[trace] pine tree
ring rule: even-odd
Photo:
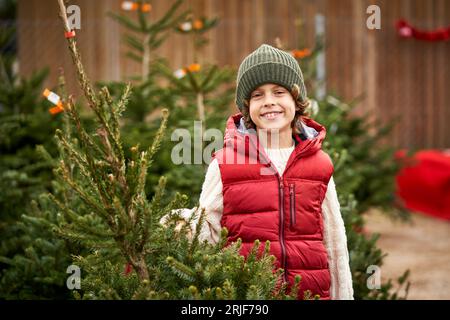
[[[136,21],[126,16],[111,12],[109,15],[129,30],[130,33],[125,36],[125,40],[131,50],[127,52],[127,56],[141,64],[141,74],[140,79],[144,82],[148,79],[150,74],[152,61],[156,60],[153,56],[154,52],[166,39],[172,29],[189,15],[189,11],[184,11],[180,13],[177,12],[184,0],[176,0],[165,14],[158,21],[150,21],[147,16],[148,10],[137,10],[138,20]],[[143,7],[143,0],[136,1],[139,8]]]
[[[39,156],[35,144],[43,144],[51,154],[56,155],[56,145],[52,139],[53,132],[58,126],[57,122],[52,121],[39,90],[48,73],[46,69],[35,72],[28,78],[18,76],[15,66],[16,62],[15,45],[15,1],[6,1],[2,3],[0,15],[3,24],[0,33],[0,186],[0,298],[18,297],[23,298],[30,298],[35,296],[32,292],[42,295],[53,294],[51,289],[40,276],[38,265],[33,262],[27,263],[42,255],[34,253],[29,244],[34,242],[44,245],[38,238],[32,238],[32,233],[36,236],[43,230],[30,226],[25,226],[20,220],[21,215],[31,212],[33,208],[30,204],[32,199],[37,199],[38,195],[51,189],[51,180],[53,176],[51,170],[51,163]],[[17,263],[22,267],[16,268]],[[37,285],[26,285],[33,283]],[[14,256],[18,257],[13,261]],[[46,126],[41,125],[46,122]]]
[[[369,123],[370,112],[358,117],[351,115],[351,111],[356,107],[357,101],[347,104],[332,96],[328,96],[318,103],[319,109],[317,116],[330,131],[325,147],[333,157],[336,164],[336,184],[341,186],[340,191],[346,194],[353,193],[358,203],[357,210],[360,215],[372,208],[378,208],[392,218],[397,218],[406,222],[410,216],[408,211],[398,204],[398,199],[395,198],[395,177],[400,168],[400,164],[395,161],[395,148],[388,144],[383,145],[381,141],[389,136],[395,123],[394,120],[388,123],[382,123],[379,119]]]
[[[387,282],[382,283],[380,278],[379,287],[369,288],[368,284],[369,276],[378,276],[372,273],[370,267],[381,268],[383,265],[383,260],[386,255],[378,248],[376,243],[379,238],[379,234],[374,234],[370,236],[363,232],[361,232],[364,228],[365,223],[362,215],[358,213],[358,204],[353,194],[339,193],[339,200],[346,230],[352,276],[353,280],[354,296],[355,299],[374,299],[378,300],[395,299],[406,299],[410,286],[408,279],[410,273],[408,269],[396,279],[395,286],[392,279],[388,279]],[[402,294],[399,293],[403,290]]]
[[[219,23],[217,18],[197,17],[189,10],[179,12],[182,2],[177,0],[160,20],[152,21],[144,12],[138,11],[136,19],[115,13],[109,14],[129,31],[125,38],[130,50],[127,56],[141,64],[141,69],[147,71],[145,79],[138,75],[131,78],[135,80],[134,89],[123,118],[124,145],[128,148],[137,143],[142,147],[146,147],[154,138],[159,126],[154,116],[163,104],[172,114],[167,123],[167,131],[172,132],[176,129],[187,129],[193,138],[195,128],[194,121],[201,121],[202,134],[209,128],[222,128],[228,112],[228,108],[234,96],[234,89],[228,85],[235,77],[235,70],[207,63],[200,53],[209,41],[205,34]],[[165,175],[167,179],[167,194],[173,196],[177,191],[191,194],[189,205],[193,206],[198,200],[199,193],[192,193],[192,190],[200,190],[206,168],[205,163],[197,164],[183,165],[174,164],[170,159],[173,148],[178,142],[172,141],[171,135],[163,136],[158,158],[153,165],[153,172],[147,176],[148,186],[157,184],[159,175]],[[170,32],[176,32],[190,38],[194,44],[193,61],[187,65],[176,70],[166,58],[155,55],[155,49],[163,44]],[[114,96],[125,88],[125,84],[121,82],[105,84]],[[196,152],[203,152],[203,142],[199,150],[192,143],[191,156]],[[153,194],[155,190],[147,188],[147,193]]]
[[[1,183],[1,226],[0,235],[1,239],[0,256],[0,297],[7,299],[47,299],[68,297],[68,293],[64,286],[66,275],[65,271],[70,262],[69,252],[77,253],[79,249],[65,241],[55,237],[50,227],[51,222],[56,223],[57,217],[55,213],[48,209],[51,204],[43,193],[52,190],[59,193],[61,188],[52,181],[54,177],[51,170],[57,151],[57,147],[53,140],[54,130],[61,125],[50,116],[45,103],[38,92],[47,71],[45,70],[32,75],[30,79],[20,78],[8,72],[3,73],[4,81],[0,87],[2,106],[0,131],[1,131],[0,147],[2,152],[0,171],[2,176]],[[42,207],[39,211],[37,203]]]
[[[39,170],[45,166],[44,164],[36,165],[37,159],[33,146],[36,141],[45,143],[51,129],[46,131],[39,127],[38,120],[48,119],[50,115],[43,113],[43,102],[38,91],[47,74],[46,70],[36,72],[28,79],[19,78],[14,66],[16,62],[14,45],[16,28],[14,23],[15,13],[15,4],[10,1],[3,4],[0,12],[0,16],[3,21],[0,31],[0,152],[2,156],[0,160],[0,215],[3,223],[16,218],[16,210],[23,211],[24,207],[24,201],[45,190],[41,185],[47,182],[39,179]]]
[[[0,160],[0,211],[3,222],[14,218],[19,211],[23,212],[26,205],[30,199],[49,188],[51,173],[49,164],[41,160],[35,150],[35,144],[45,144],[54,155],[57,148],[51,140],[52,132],[57,126],[52,120],[39,91],[43,81],[47,74],[47,70],[38,71],[28,79],[19,77],[11,73],[4,64],[4,60],[0,56],[0,67],[2,71],[0,89],[0,152],[2,156]],[[48,123],[49,126],[42,127],[41,123]]]
[[[1,270],[0,291],[0,297],[4,299],[70,299],[70,293],[66,288],[67,268],[73,263],[70,254],[79,255],[84,251],[83,247],[59,237],[53,231],[54,225],[61,221],[61,215],[54,209],[54,205],[46,194],[41,194],[37,199],[33,200],[29,210],[15,223],[8,227],[14,232],[9,239],[4,242],[6,247],[14,246],[15,250],[6,255],[3,251],[0,255],[0,262],[7,267]],[[61,185],[53,181],[54,193],[65,193]],[[42,148],[41,153],[47,154]]]

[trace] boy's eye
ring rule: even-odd
[[[262,95],[259,93],[253,93],[251,96],[252,98],[255,97]]]

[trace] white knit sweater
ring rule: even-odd
[[[324,244],[327,250],[331,277],[331,299],[342,300],[348,300],[353,299],[353,295],[352,276],[350,271],[348,250],[347,247],[347,239],[333,178],[329,181],[327,191],[322,206],[324,233]],[[218,242],[221,230],[221,220],[223,209],[222,181],[218,163],[215,158],[210,164],[208,168],[199,201],[200,207],[205,209],[206,219],[199,236],[200,241],[205,240],[213,244]],[[273,149],[266,149],[266,153],[281,175],[282,175],[290,155],[294,150],[294,146],[289,148]],[[173,210],[186,220],[196,213],[195,219],[191,219],[191,230],[195,232],[200,210],[195,207],[192,209],[183,209]],[[167,218],[164,216],[162,222]]]

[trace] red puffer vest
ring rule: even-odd
[[[230,117],[227,122],[223,148],[212,155],[218,160],[223,186],[223,202],[224,206],[221,224],[228,229],[228,243],[241,239],[243,244],[240,253],[246,257],[257,238],[261,241],[261,252],[267,239],[271,242],[271,252],[277,259],[275,267],[285,269],[284,278],[291,286],[294,282],[295,276],[300,274],[301,280],[298,299],[303,299],[304,290],[310,290],[313,295],[319,294],[321,299],[330,299],[330,277],[327,252],[323,242],[322,204],[329,181],[333,173],[333,167],[330,157],[320,148],[327,132],[323,126],[308,118],[302,120],[308,130],[314,131],[317,136],[308,138],[304,127],[298,124],[302,131],[302,135],[295,135],[296,146],[288,161],[284,172],[281,177],[261,146],[256,134],[246,130],[241,119],[243,115],[239,113]]]

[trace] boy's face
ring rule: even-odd
[[[253,91],[250,96],[250,103],[249,107],[250,117],[258,129],[268,129],[266,130],[278,129],[280,133],[286,130],[291,130],[291,124],[295,115],[295,102],[290,92],[282,86],[275,84],[264,84]]]

